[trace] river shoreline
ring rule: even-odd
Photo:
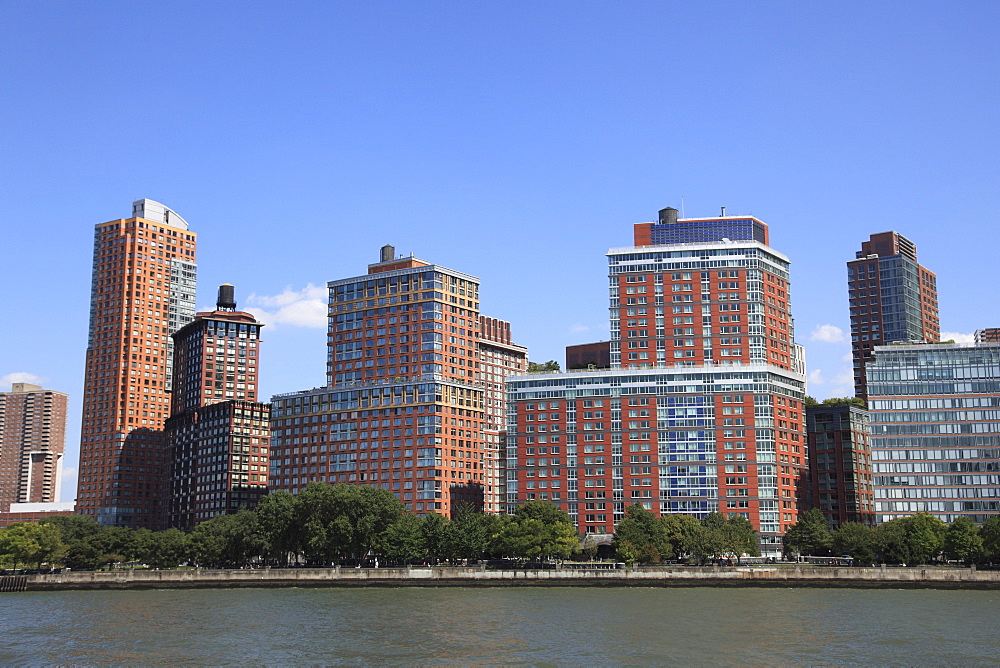
[[[0,592],[18,591],[244,588],[321,587],[595,587],[733,587],[892,588],[1000,590],[1000,571],[979,571],[973,568],[937,567],[914,568],[894,567],[857,568],[818,566],[755,566],[693,567],[675,566],[622,569],[580,569],[574,568],[493,570],[482,567],[329,568],[226,570],[64,572],[55,574],[11,576],[0,579]]]

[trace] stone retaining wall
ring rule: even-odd
[[[610,570],[582,569],[520,569],[492,570],[482,567],[326,568],[231,570],[194,570],[83,572],[24,576],[28,590],[188,588],[230,587],[457,586],[708,586],[792,587],[796,586],[890,588],[912,587],[941,588],[1000,589],[1000,571],[978,571],[974,569],[939,567],[915,568],[857,568],[814,566],[687,567],[674,566]]]

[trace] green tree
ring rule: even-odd
[[[944,547],[944,537],[948,527],[942,521],[926,513],[921,513],[911,516],[894,519],[879,526],[875,532],[876,553],[887,563],[923,564],[937,557]]]
[[[833,533],[831,546],[835,555],[850,555],[857,564],[872,564],[875,557],[875,537],[872,529],[860,523],[854,522],[845,522]]]
[[[673,551],[666,525],[658,520],[654,514],[637,502],[628,508],[625,515],[619,522],[615,528],[614,541],[613,546],[617,553],[622,544],[627,546],[635,561],[641,563],[659,563],[663,557],[672,555]],[[625,559],[620,553],[619,558]]]
[[[40,524],[48,524],[57,528],[61,539],[66,547],[62,561],[65,566],[74,570],[95,570],[108,562],[108,555],[104,548],[105,539],[103,534],[108,530],[103,527],[91,516],[75,515],[57,516],[41,520]]]
[[[504,523],[500,528],[499,539],[502,550],[508,556],[532,559],[567,558],[579,550],[579,539],[574,526],[568,515],[553,504],[545,501],[528,501],[517,509],[513,519]]]
[[[667,514],[660,517],[659,522],[664,528],[668,541],[673,548],[673,555],[679,558],[688,555],[695,555],[699,550],[704,530],[697,518],[686,514]]]
[[[40,569],[44,562],[54,562],[62,558],[65,548],[60,536],[60,532],[56,526],[49,524],[41,524],[32,522],[14,523],[4,529],[0,530],[0,555],[11,561],[16,569],[19,564],[34,565]]]
[[[788,528],[783,539],[785,551],[789,553],[797,553],[805,555],[823,556],[828,554],[832,545],[832,537],[827,519],[820,509],[813,508],[800,515],[796,523]]]
[[[988,518],[980,528],[980,536],[983,542],[984,558],[994,563],[1000,561],[1000,515],[995,515]]]
[[[141,534],[140,530],[134,530],[123,527],[105,527],[103,531],[93,539],[100,547],[106,556],[106,563],[138,561],[142,545],[140,544]]]
[[[479,510],[472,503],[460,503],[456,509],[453,518],[448,527],[448,547],[449,556],[465,559],[481,559],[490,551],[499,532],[499,524],[496,516],[487,514]]]
[[[527,370],[529,372],[559,371],[560,367],[559,363],[553,360],[550,360],[544,363],[529,362]]]
[[[615,550],[617,559],[631,566],[637,559],[637,552],[635,547],[631,542],[623,541],[616,545]]]
[[[225,555],[228,545],[227,533],[223,526],[219,516],[199,524],[190,532],[188,547],[190,560],[199,566],[206,566],[219,567],[225,564]]]
[[[913,548],[906,531],[906,527],[901,523],[901,519],[896,519],[879,525],[874,531],[874,539],[876,555],[883,563],[898,564],[912,564],[918,562],[917,552]]]
[[[847,405],[854,405],[863,408],[867,406],[866,402],[861,397],[851,397],[829,398],[820,402],[808,395],[804,400],[804,404],[808,407],[812,407],[821,405],[835,407]]]
[[[93,537],[76,541],[68,546],[62,560],[63,565],[73,570],[86,571],[96,570],[107,563],[108,555],[101,549],[100,542]]]
[[[438,513],[429,513],[423,517],[420,528],[429,562],[434,564],[438,559],[446,557],[450,548],[449,544],[450,540],[449,531],[450,519]]]
[[[264,535],[257,514],[247,509],[243,509],[235,513],[217,516],[196,526],[189,535],[188,549],[191,560],[199,564],[223,565],[233,567],[243,566],[264,555],[266,551]]]
[[[905,526],[920,563],[925,563],[937,558],[944,548],[944,537],[947,531],[947,525],[939,519],[927,513],[921,513],[901,519]]]
[[[691,545],[693,555],[703,561],[709,558],[726,555],[726,540],[725,533],[726,521],[725,516],[718,512],[711,512],[700,521],[700,529],[693,537]]]
[[[378,551],[391,561],[406,563],[424,558],[427,552],[422,527],[423,518],[411,513],[404,513],[383,532],[378,543]]]
[[[729,517],[723,530],[725,553],[736,557],[739,564],[743,556],[760,556],[760,544],[759,535],[747,518],[737,515]]]
[[[967,564],[975,563],[984,556],[983,540],[976,525],[970,518],[960,516],[949,525],[944,536],[944,551],[947,558],[953,560],[961,561]]]
[[[296,510],[297,520],[303,535],[302,551],[310,562],[331,563],[341,558],[364,559],[379,540],[382,533],[404,514],[403,504],[388,491],[380,488],[339,484],[331,486],[324,483],[310,483],[297,497]]]
[[[505,523],[501,530],[499,541],[503,556],[520,559],[538,559],[542,557],[541,541],[540,537],[545,531],[545,526],[540,520],[527,518],[523,519],[514,519]]]
[[[74,515],[59,515],[41,520],[40,524],[50,524],[58,528],[62,541],[67,545],[96,536],[105,529],[94,518],[86,515],[72,514]]]
[[[175,528],[163,531],[147,532],[139,538],[140,552],[139,557],[145,563],[154,568],[161,569],[167,569],[176,567],[185,560],[189,552],[188,539],[187,535]]]
[[[300,553],[303,540],[303,532],[298,520],[296,496],[284,490],[279,490],[270,493],[261,499],[254,511],[261,529],[262,546],[267,562],[279,565],[287,565],[290,556]]]

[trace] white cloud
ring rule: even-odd
[[[830,396],[835,397],[850,397],[855,395],[853,367],[845,367],[840,369],[830,384],[831,393]]]
[[[838,343],[847,340],[842,329],[834,325],[825,324],[823,325],[818,325],[813,331],[810,336],[810,340],[815,341],[819,341],[831,343]]]
[[[820,400],[833,397],[847,397],[854,396],[854,380],[852,367],[841,367],[832,379],[826,379],[821,369],[813,369],[808,373],[807,384],[807,393]],[[823,386],[822,390],[813,388],[817,386]]]
[[[327,289],[322,286],[316,286],[310,283],[304,289],[296,291],[289,287],[279,294],[271,296],[252,294],[246,298],[246,311],[250,312],[262,322],[268,325],[286,325],[294,327],[323,328],[327,327]]]
[[[26,372],[13,372],[0,377],[0,387],[4,390],[10,390],[12,383],[29,383],[39,385],[43,385],[48,379]]]
[[[63,466],[60,479],[60,488],[57,492],[60,501],[67,502],[75,499],[77,490],[78,470],[76,467]]]
[[[573,333],[580,333],[585,332],[590,330],[590,327],[582,324],[577,323],[569,327],[569,331]]]
[[[974,343],[974,334],[967,334],[955,332],[940,332],[940,340],[943,341],[953,340],[957,343]]]

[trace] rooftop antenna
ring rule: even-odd
[[[686,217],[684,211],[684,198],[682,195],[681,200],[681,218],[685,218]]]

